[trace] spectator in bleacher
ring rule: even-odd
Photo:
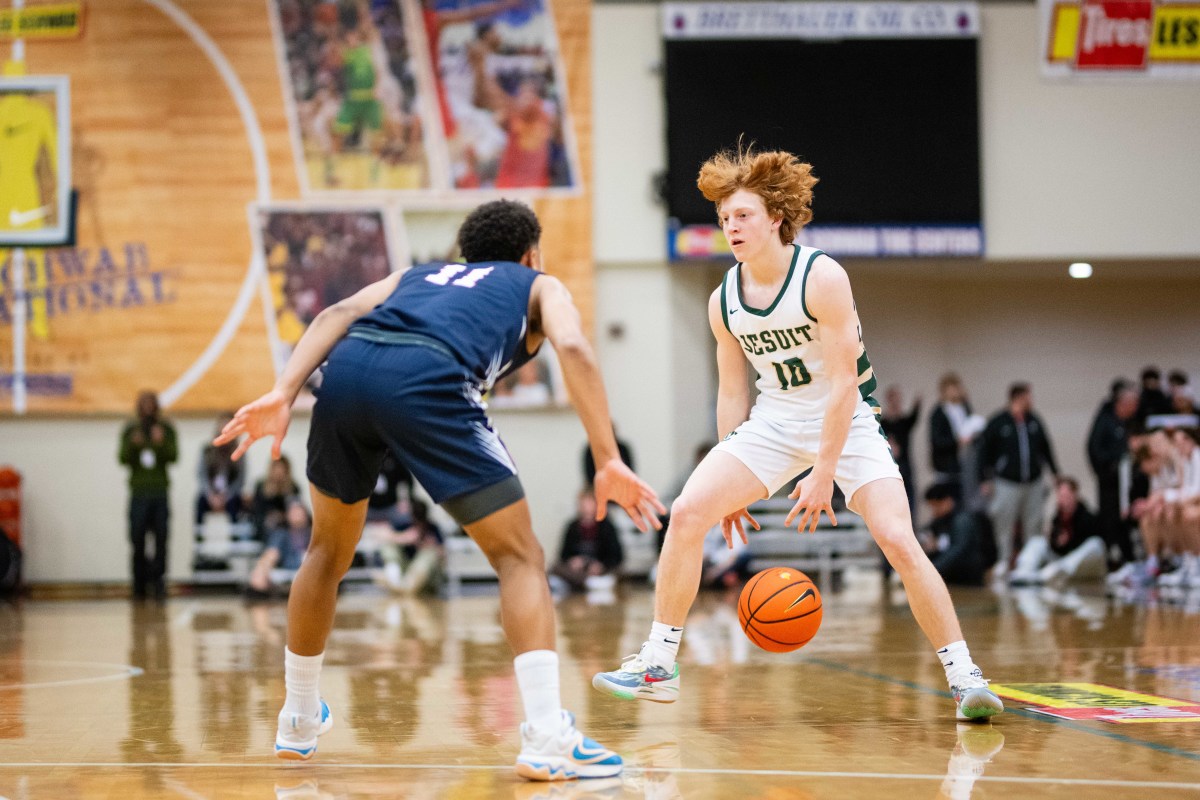
[[[933,484],[926,492],[924,496],[933,519],[922,536],[922,545],[934,566],[947,584],[974,586],[983,585],[988,564],[991,547],[986,539],[991,532],[985,530],[981,515],[959,507],[956,487],[947,481]]]
[[[944,374],[939,381],[939,401],[931,413],[929,424],[930,450],[936,482],[950,485],[956,490],[956,497],[964,508],[974,509],[980,502],[977,490],[978,485],[975,462],[976,454],[975,443],[984,426],[983,417],[973,413],[960,379],[956,373]]]
[[[569,522],[564,532],[558,562],[551,568],[551,574],[564,582],[566,586],[575,591],[586,591],[590,580],[594,585],[596,579],[605,576],[616,576],[625,558],[617,530],[609,519],[596,520],[596,503],[593,492],[586,487],[577,497],[577,516]]]
[[[409,471],[389,450],[385,455],[372,493],[368,500],[367,521],[372,522],[380,521],[394,522],[398,514],[406,517],[411,514],[411,507],[407,504],[413,493],[414,479]]]
[[[1146,434],[1135,455],[1138,466],[1149,478],[1149,491],[1147,496],[1134,502],[1129,513],[1137,520],[1145,556],[1141,562],[1130,562],[1109,576],[1109,582],[1145,587],[1156,582],[1169,555],[1177,551],[1179,527],[1175,524],[1176,510],[1185,481],[1185,462],[1172,442],[1170,434],[1162,429]]]
[[[1056,502],[1055,513],[1047,536],[1030,536],[1018,556],[1016,565],[1010,577],[1010,584],[1054,583],[1101,578],[1107,573],[1106,549],[1098,519],[1079,499],[1077,480],[1061,475],[1056,482]]]
[[[1175,396],[1180,389],[1190,386],[1189,376],[1185,371],[1178,369],[1174,369],[1169,372],[1167,378],[1167,397],[1173,407]]]
[[[714,527],[706,534],[703,545],[703,566],[700,584],[701,588],[718,588],[731,589],[741,585],[750,577],[749,564],[752,556],[747,543],[742,541],[740,536],[734,536],[727,543],[719,525]]]
[[[1171,405],[1170,400],[1162,388],[1161,372],[1157,366],[1146,366],[1141,373],[1141,389],[1137,412],[1137,419],[1143,426],[1148,416],[1170,413]]]
[[[169,478],[166,467],[178,458],[176,431],[171,423],[162,417],[157,397],[153,391],[143,390],[137,397],[135,419],[126,423],[122,431],[119,450],[119,463],[129,468],[130,503],[128,512],[130,541],[132,545],[132,586],[134,597],[143,598],[151,591],[160,599],[166,596],[165,578],[167,555],[169,508]],[[147,555],[146,547],[147,534],[152,535],[153,555]]]
[[[981,438],[979,460],[980,480],[990,483],[991,501],[989,509],[996,541],[998,556],[995,577],[1003,577],[1010,565],[1018,520],[1026,539],[1043,534],[1044,509],[1048,491],[1044,474],[1046,468],[1056,476],[1058,471],[1049,438],[1043,422],[1033,411],[1032,389],[1028,383],[1018,382],[1009,387],[1009,405],[990,419]]]
[[[271,532],[266,545],[248,578],[249,594],[267,595],[272,591],[271,571],[277,569],[293,571],[299,569],[306,553],[312,534],[311,518],[307,509],[299,498],[293,498],[287,505],[284,524]]]
[[[202,451],[199,463],[198,474],[200,489],[196,504],[196,524],[201,526],[207,513],[226,513],[231,521],[236,522],[241,515],[243,486],[245,477],[243,464],[232,459],[237,443],[231,442],[220,446],[209,443]],[[226,413],[217,419],[216,428],[218,434],[234,415]]]
[[[1174,541],[1177,558],[1177,569],[1159,577],[1159,584],[1163,586],[1200,588],[1200,448],[1197,444],[1195,428],[1175,430],[1171,435],[1180,475],[1178,499],[1171,510],[1170,524],[1174,527]]]
[[[383,576],[385,585],[393,591],[405,594],[415,594],[432,587],[444,558],[444,534],[430,518],[428,504],[417,498],[401,499],[396,508],[398,513],[391,520],[392,530],[383,536],[381,554],[384,564]],[[401,508],[408,508],[406,517]]]
[[[1171,413],[1178,415],[1197,415],[1196,397],[1195,392],[1191,385],[1185,383],[1173,388],[1171,399],[1172,406]]]
[[[1128,381],[1118,380],[1112,386],[1110,397],[1100,408],[1092,424],[1087,443],[1088,458],[1097,482],[1099,532],[1106,544],[1107,557],[1115,568],[1134,558],[1130,528],[1122,517],[1121,502],[1121,466],[1129,450],[1129,435],[1128,426],[1138,412],[1140,401],[1138,393]],[[1112,552],[1114,548],[1119,552],[1119,558],[1114,558]]]
[[[906,413],[904,409],[902,391],[899,386],[894,385],[887,387],[881,421],[881,425],[901,474],[909,502],[910,511],[915,519],[916,513],[916,486],[911,460],[911,436],[918,419],[922,403],[920,396],[915,398],[911,407]]]
[[[285,454],[269,463],[267,475],[256,483],[253,493],[248,502],[250,514],[256,540],[265,542],[267,536],[270,532],[284,524],[287,505],[289,501],[300,496],[300,488],[292,475],[290,461]]]

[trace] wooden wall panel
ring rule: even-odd
[[[128,412],[138,388],[163,390],[175,384],[213,341],[234,304],[250,263],[251,239],[246,208],[258,196],[250,142],[230,92],[210,60],[184,30],[155,7],[139,0],[99,0],[89,3],[85,33],[77,42],[27,42],[28,74],[66,74],[71,77],[74,176],[80,197],[77,248],[51,252],[48,274],[52,305],[47,313],[38,308],[27,341],[27,372],[71,376],[74,391],[68,396],[29,395],[31,413]],[[300,194],[265,0],[176,0],[176,5],[204,29],[230,63],[253,105],[270,172],[270,200],[295,200]],[[569,85],[571,111],[585,187],[580,196],[535,201],[546,231],[543,244],[549,270],[570,286],[590,328],[592,315],[589,0],[561,0],[554,8]],[[267,388],[273,378],[263,309],[256,289],[253,302],[217,362],[173,405],[176,410],[210,411],[236,406]],[[0,319],[0,373],[12,369],[12,326]],[[11,397],[0,393],[0,414],[11,414]],[[113,300],[95,304],[111,287]]]

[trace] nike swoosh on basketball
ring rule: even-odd
[[[810,588],[805,590],[802,594],[791,603],[785,610],[789,610],[801,602],[806,598],[814,596],[814,591]]]
[[[46,205],[46,206],[28,211],[21,212],[14,209],[10,209],[9,220],[9,224],[14,227],[20,226],[43,219],[52,206]]]

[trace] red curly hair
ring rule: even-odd
[[[762,200],[768,214],[773,218],[782,218],[779,233],[782,244],[790,244],[804,225],[811,221],[813,189],[818,180],[812,173],[812,166],[790,153],[782,151],[752,152],[752,146],[743,149],[739,143],[738,151],[722,151],[703,163],[696,184],[704,196],[715,204],[719,213],[721,203],[738,190],[745,189],[758,195]]]

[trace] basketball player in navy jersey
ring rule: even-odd
[[[717,420],[720,442],[695,469],[674,503],[658,569],[655,617],[647,643],[617,670],[595,675],[593,686],[621,698],[673,702],[681,692],[677,656],[685,619],[700,582],[704,534],[719,522],[729,545],[735,532],[746,541],[743,519],[758,527],[746,508],[812,468],[788,496],[797,501],[785,520],[789,526],[799,516],[799,530],[815,530],[822,512],[836,525],[830,504],[835,480],[903,581],[915,618],[941,658],[961,719],[986,719],[1004,709],[971,659],[945,585],[916,540],[902,479],[879,423],[880,408],[871,394],[877,383],[862,341],[860,324],[845,269],[821,251],[792,244],[798,232],[811,218],[812,188],[817,181],[808,165],[786,152],[718,154],[702,166],[697,186],[716,206],[720,224],[737,262],[708,302],[710,324],[717,343],[718,379]],[[757,373],[758,397],[751,403],[747,373],[751,365]]]
[[[463,222],[457,238],[465,264],[435,264],[392,275],[323,311],[306,330],[272,391],[239,410],[215,441],[223,444],[245,434],[234,455],[238,459],[257,438],[273,437],[273,456],[278,458],[292,402],[312,372],[328,357],[313,413],[308,446],[308,470],[314,514],[312,544],[290,590],[285,658],[286,702],[279,716],[275,750],[282,759],[306,760],[316,752],[317,737],[331,727],[332,715],[317,690],[325,642],[332,625],[338,584],[350,565],[385,450],[390,450],[481,547],[499,576],[502,625],[516,657],[514,665],[526,715],[516,772],[533,781],[612,776],[622,771],[621,757],[577,732],[572,715],[561,708],[552,604],[545,575],[543,553],[533,533],[530,512],[512,460],[488,418],[482,397],[497,380],[531,359],[546,339],[556,348],[568,389],[599,466],[594,483],[599,519],[610,501],[619,504],[644,531],[664,510],[653,490],[622,463],[614,437],[601,376],[568,290],[556,279],[541,273],[539,221],[531,210],[515,202],[497,201],[479,207]]]

